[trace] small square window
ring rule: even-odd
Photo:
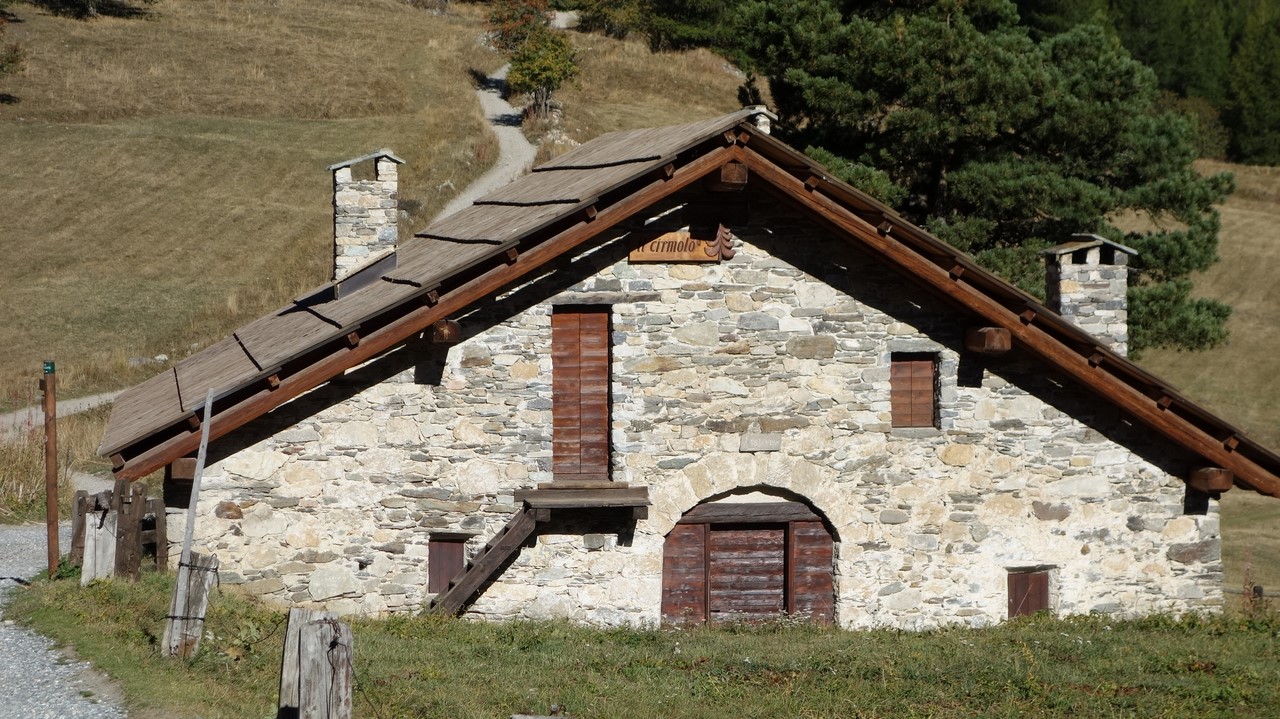
[[[1027,616],[1050,609],[1049,582],[1049,570],[1021,571],[1011,570],[1008,575],[1008,616],[1011,618],[1019,616]]]
[[[937,388],[938,384],[937,355],[928,353],[893,353],[891,363],[890,386],[892,422],[892,427],[937,427]]]

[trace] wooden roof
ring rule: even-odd
[[[439,320],[455,316],[535,274],[548,263],[728,163],[739,162],[778,197],[938,295],[994,326],[1008,328],[1016,348],[1032,354],[1166,437],[1203,457],[1206,463],[1232,470],[1238,485],[1280,497],[1280,458],[1129,360],[1110,351],[1095,338],[1041,305],[1035,298],[980,268],[972,259],[900,217],[893,210],[828,175],[825,168],[754,127],[749,121],[757,111],[746,110],[696,123],[606,134],[548,163],[463,210],[438,221],[401,244],[395,266],[369,286],[336,298],[333,285],[325,285],[119,396],[99,451],[112,457],[117,477],[138,478],[196,450],[200,422],[211,416],[211,434],[215,439],[347,370],[397,346]],[[208,387],[216,389],[213,410],[201,406]]]

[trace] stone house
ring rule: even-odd
[[[163,470],[171,525],[182,524],[203,422],[214,437],[197,507],[196,545],[220,557],[223,583],[239,583],[267,601],[367,614],[428,609],[482,618],[559,617],[603,625],[696,622],[793,614],[850,627],[984,625],[1036,610],[1124,616],[1218,608],[1223,599],[1216,498],[1234,486],[1280,497],[1280,458],[1127,360],[1124,293],[1129,248],[1086,235],[1045,253],[1051,308],[979,268],[972,261],[768,135],[752,109],[694,124],[605,134],[395,246],[366,249],[395,235],[394,155],[375,152],[378,178],[358,187],[344,162],[335,171],[335,279],[119,397],[101,448],[124,479]],[[355,269],[340,260],[368,257]]]

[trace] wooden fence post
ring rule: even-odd
[[[293,608],[289,613],[282,659],[278,719],[351,719],[354,672],[352,664],[353,648],[351,629],[347,624],[337,621],[335,613]]]
[[[74,495],[72,505],[72,521],[71,544],[69,552],[68,563],[73,566],[79,566],[83,563],[87,514],[89,514],[89,493],[84,490],[77,490]]]
[[[167,517],[163,500],[159,498],[150,498],[146,500],[144,514],[151,514],[154,518],[154,528],[142,534],[141,539],[143,544],[152,543],[155,547],[155,560],[156,570],[160,572],[167,571],[168,542],[167,533]]]
[[[117,545],[115,555],[115,575],[136,582],[140,577],[142,543],[141,536],[141,523],[146,510],[146,485],[140,482],[131,484],[126,480],[117,480],[112,503],[117,513]]]
[[[106,490],[86,497],[84,507],[84,531],[80,585],[84,586],[96,579],[113,577],[115,565],[115,554],[117,546],[117,514],[113,509],[113,490]]]
[[[163,656],[176,657],[193,657],[197,652],[202,635],[210,590],[217,578],[218,562],[216,555],[205,555],[189,551],[190,562],[180,562],[177,580],[184,590],[174,592],[165,625],[161,648]]]

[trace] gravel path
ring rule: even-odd
[[[14,434],[26,428],[33,427],[42,427],[44,422],[42,405],[34,405],[23,409],[8,413],[0,414],[0,439]],[[60,417],[79,413],[106,403],[113,401],[120,392],[113,392],[58,401],[56,414]]]
[[[53,646],[52,641],[27,629],[13,625],[11,620],[3,619],[3,604],[7,594],[16,586],[15,578],[24,579],[32,576],[44,568],[46,560],[44,525],[0,525],[0,719],[113,719],[127,717],[120,705],[119,691],[106,677],[93,671],[87,662],[70,660]],[[60,540],[61,547],[69,545],[69,525],[63,524]]]
[[[493,167],[451,200],[439,214],[436,220],[450,215],[472,204],[476,199],[489,194],[523,175],[534,160],[536,148],[528,142],[521,129],[522,114],[502,98],[509,65],[505,65],[489,77],[476,91],[482,110],[492,126],[499,143],[499,157]]]

